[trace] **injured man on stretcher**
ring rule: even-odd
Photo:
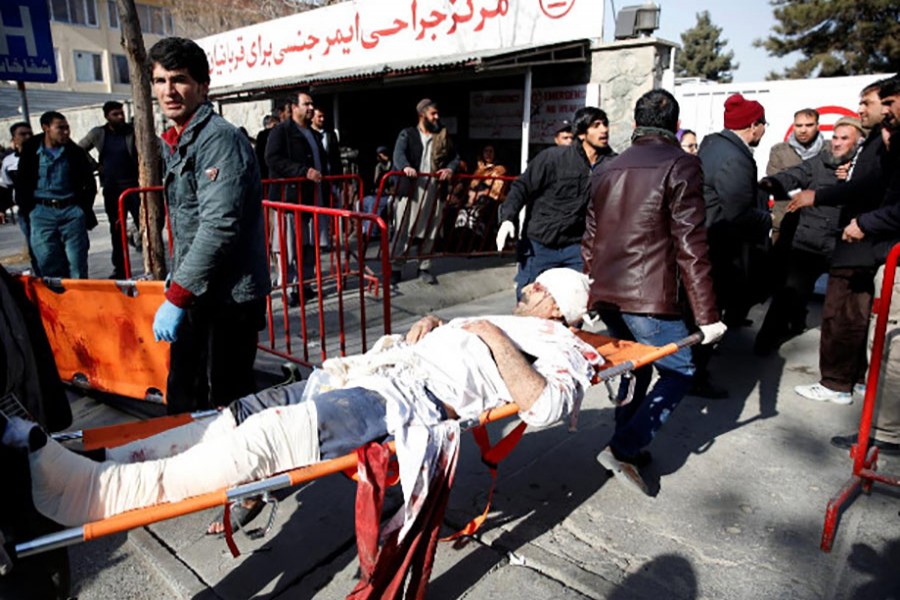
[[[0,416],[1,443],[29,452],[34,502],[40,512],[65,526],[76,526],[138,508],[170,502],[265,477],[347,453],[368,442],[395,436],[405,497],[407,492],[406,472],[414,478],[436,444],[433,433],[448,423],[459,431],[458,419],[477,418],[483,411],[512,401],[518,405],[520,417],[531,426],[547,426],[567,416],[576,417],[583,395],[603,361],[595,349],[575,336],[568,326],[579,323],[586,310],[588,277],[569,269],[551,269],[526,288],[512,315],[455,319],[445,324],[432,315],[417,322],[406,336],[385,336],[366,354],[329,360],[305,382],[276,387],[238,400],[214,418],[192,423],[107,451],[101,463],[65,449],[31,422],[15,416]]]

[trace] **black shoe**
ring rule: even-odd
[[[688,392],[688,395],[709,399],[719,400],[728,398],[729,394],[727,390],[713,384],[708,380],[704,380],[702,381],[695,381]]]
[[[421,281],[429,285],[436,285],[438,282],[436,278],[429,270],[425,269],[420,269],[418,272],[418,276]]]
[[[291,308],[299,306],[299,294],[295,291],[291,291],[289,294],[289,300],[288,304]]]
[[[874,438],[870,438],[869,443],[870,447],[873,446],[878,448],[880,454],[895,456],[900,454],[900,444],[887,442],[882,441]],[[850,449],[852,445],[857,443],[857,433],[845,436],[835,436],[831,438],[831,444],[836,447],[844,449]]]
[[[390,282],[392,286],[397,286],[401,282],[402,278],[402,273],[400,269],[395,269],[391,271]]]
[[[610,448],[615,458],[620,461],[631,464],[638,468],[644,468],[650,465],[652,461],[652,456],[650,452],[646,450],[641,450],[637,455],[629,456],[621,454],[611,447]]]

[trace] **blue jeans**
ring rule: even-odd
[[[29,254],[31,267],[32,275],[40,278],[41,274],[30,240],[30,236],[31,230],[30,219],[28,215],[18,214],[18,220],[19,226],[25,239]]]
[[[83,279],[88,278],[88,258],[89,241],[84,211],[78,206],[68,206],[64,208],[56,208],[37,204],[29,214],[31,228],[29,240],[42,277],[74,278]]]
[[[564,267],[570,268],[579,272],[583,272],[583,260],[581,254],[580,242],[558,248],[552,248],[535,241],[526,238],[520,241],[518,248],[518,271],[515,279],[517,300],[521,300],[521,290],[527,285],[534,282],[539,275],[545,271],[553,268]]]
[[[689,389],[694,371],[689,348],[683,348],[673,354],[657,360],[654,365],[660,375],[656,384],[648,393],[652,373],[649,366],[634,371],[634,390],[631,402],[615,409],[615,432],[609,445],[616,454],[622,457],[635,456],[650,443],[657,432],[675,409]],[[654,346],[660,346],[680,340],[689,334],[683,319],[609,311],[601,311],[601,316],[612,336]],[[620,399],[625,398],[631,381],[623,380],[618,393]]]

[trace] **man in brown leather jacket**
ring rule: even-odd
[[[644,94],[636,103],[633,145],[596,175],[581,249],[587,274],[593,279],[588,305],[600,313],[612,336],[660,346],[688,336],[681,293],[685,293],[706,345],[722,337],[726,326],[720,322],[710,275],[700,160],[681,149],[675,135],[679,114],[678,103],[669,92],[657,89]],[[613,472],[628,488],[649,493],[638,469],[650,462],[649,454],[644,449],[689,389],[694,371],[689,347],[654,363],[660,378],[648,393],[651,376],[650,366],[636,371],[631,401],[616,407],[616,429],[610,443],[597,457],[602,465]],[[625,399],[630,388],[624,383],[619,392],[620,401]]]

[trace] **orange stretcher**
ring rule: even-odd
[[[326,476],[355,469],[358,455],[354,452],[341,457],[302,467],[258,481],[203,494],[180,501],[132,510],[112,517],[36,538],[16,545],[16,555],[23,557],[91,540],[207,509],[231,504],[246,498],[294,486]],[[605,382],[652,363],[681,349],[697,343],[702,339],[699,332],[674,343],[659,347],[619,340],[598,334],[580,333],[580,337],[595,347],[607,362],[607,366],[598,372],[595,383]],[[112,447],[146,437],[197,418],[205,417],[206,413],[155,419],[85,431],[81,436],[87,448]],[[511,403],[484,412],[479,418],[461,422],[461,430],[477,430],[487,424],[516,415],[519,409]]]
[[[28,297],[38,308],[50,343],[61,380],[76,386],[138,399],[163,402],[169,368],[169,344],[155,341],[152,329],[153,316],[164,299],[164,283],[160,281],[126,281],[37,278],[28,276],[19,276]]]

